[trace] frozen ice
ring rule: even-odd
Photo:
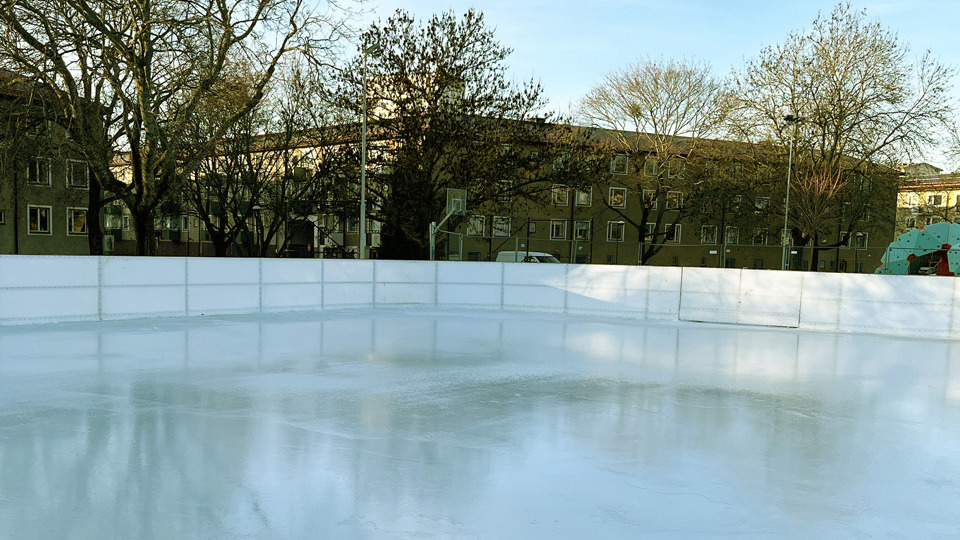
[[[217,538],[289,539],[498,538],[811,538],[959,536],[960,528],[960,343],[777,329],[531,314],[418,310],[355,310],[332,312],[0,327],[0,539]]]

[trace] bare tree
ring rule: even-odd
[[[374,23],[361,37],[366,50],[372,51],[366,65],[368,83],[367,110],[370,120],[370,144],[368,190],[375,201],[369,212],[370,218],[382,223],[381,257],[408,259],[425,257],[429,250],[428,223],[442,219],[447,187],[467,189],[471,208],[512,195],[518,199],[531,190],[543,190],[528,173],[534,170],[526,150],[529,140],[542,141],[543,124],[529,122],[544,104],[541,87],[532,81],[518,86],[507,79],[505,61],[511,50],[498,43],[479,12],[470,9],[461,18],[448,11],[422,22],[399,10],[385,22]],[[340,106],[358,121],[361,115],[364,81],[361,55],[342,73],[336,93]],[[359,123],[353,125],[354,141],[359,142]]]
[[[859,207],[893,205],[893,199],[878,205],[856,197],[889,196],[897,175],[888,167],[919,153],[937,141],[951,114],[946,92],[954,71],[936,62],[928,52],[917,61],[910,59],[908,46],[878,23],[867,21],[865,13],[842,3],[831,14],[818,16],[809,30],[793,33],[781,44],[767,47],[736,76],[735,102],[736,112],[730,125],[735,137],[748,141],[769,140],[779,143],[785,154],[792,141],[795,151],[795,174],[790,202],[791,226],[799,236],[810,240],[813,266],[821,237],[841,227],[852,233],[873,225],[867,218],[877,218],[877,212],[860,212],[852,216],[843,209],[855,198]],[[866,178],[871,189],[863,189]]]
[[[0,3],[0,23],[5,38],[0,48],[0,56],[10,68],[35,80],[52,93],[61,116],[61,122],[81,148],[99,186],[117,195],[130,209],[137,238],[137,253],[146,254],[153,252],[153,218],[156,207],[214,150],[220,138],[235,122],[258,104],[281,59],[293,51],[316,52],[332,45],[341,30],[341,15],[334,0],[311,6],[299,0],[6,0]],[[201,111],[199,107],[239,61],[254,75],[248,100],[231,114],[223,117],[205,141],[187,140],[188,126]],[[112,167],[116,151],[129,155],[122,177]]]
[[[638,62],[610,75],[581,100],[578,113],[585,122],[603,130],[594,133],[585,145],[598,149],[602,156],[596,169],[598,185],[620,184],[637,194],[641,212],[637,214],[620,211],[620,205],[607,203],[608,208],[615,211],[635,229],[640,243],[640,264],[644,264],[660,250],[681,221],[695,208],[698,186],[686,170],[689,163],[695,160],[704,140],[724,119],[726,108],[724,84],[712,75],[709,66],[688,60],[660,60],[647,59]],[[610,162],[609,170],[603,166]]]

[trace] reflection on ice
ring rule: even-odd
[[[737,327],[644,323],[519,314],[356,311],[344,313],[0,328],[0,538],[395,538],[412,536],[586,538],[769,536],[806,538],[887,535],[960,535],[960,344]]]

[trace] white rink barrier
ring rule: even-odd
[[[382,307],[425,307],[482,309],[613,316],[634,319],[675,320],[801,328],[833,332],[853,332],[960,339],[960,299],[956,278],[695,268],[459,262],[425,262],[374,260],[38,256],[0,256],[0,325],[84,321]]]

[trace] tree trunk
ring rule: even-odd
[[[136,255],[143,256],[155,255],[157,252],[157,240],[155,237],[155,233],[152,216],[149,212],[141,212],[131,209],[131,218],[136,236]]]
[[[87,229],[88,246],[90,255],[103,255],[103,230],[100,223],[100,212],[103,207],[102,200],[102,191],[97,181],[90,181],[88,189],[88,200],[86,221]]]

